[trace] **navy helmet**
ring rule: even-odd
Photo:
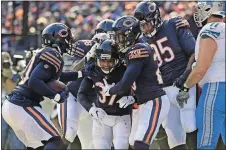
[[[119,56],[117,52],[117,49],[112,40],[107,39],[104,41],[97,47],[96,52],[97,57],[96,58],[96,66],[101,69],[101,70],[104,74],[108,74],[113,71],[113,70],[119,66]]]
[[[141,34],[140,25],[139,20],[132,16],[123,16],[116,20],[112,26],[112,30],[113,30],[112,34],[110,34],[110,38],[113,39],[118,46],[119,52],[126,53],[129,47],[131,47],[138,39]]]
[[[71,54],[72,46],[74,39],[71,31],[69,27],[64,24],[60,23],[52,23],[45,28],[42,33],[42,44],[45,46],[53,47],[58,49],[61,53],[66,53]]]
[[[134,17],[136,17],[140,22],[140,26],[141,30],[145,36],[150,37],[154,36],[157,32],[162,24],[162,19],[159,8],[158,7],[153,1],[141,1],[136,7],[134,11]]]

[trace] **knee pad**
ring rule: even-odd
[[[135,141],[134,144],[134,149],[140,150],[138,149],[144,149],[148,150],[149,149],[149,145],[141,141]]]
[[[118,137],[113,140],[114,148],[117,149],[128,149],[129,147],[129,141],[127,137],[122,137],[118,138]]]
[[[47,141],[42,141],[42,142],[45,146],[44,145],[44,150],[55,149],[67,149],[67,145],[64,144],[62,140],[58,135],[57,137],[53,137],[51,138]]]

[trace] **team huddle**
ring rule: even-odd
[[[2,107],[2,114],[4,119],[13,129],[20,141],[29,149],[66,149],[78,135],[83,149],[148,149],[155,139],[158,142],[160,149],[215,149],[220,135],[225,145],[225,28],[223,6],[223,2],[201,2],[197,4],[197,10],[193,17],[197,25],[202,28],[196,41],[189,29],[189,23],[180,16],[163,21],[158,6],[152,1],[142,1],[136,7],[132,16],[123,16],[115,20],[105,19],[96,26],[94,38],[74,41],[70,28],[61,23],[54,23],[47,26],[42,33],[42,47],[32,58],[24,71],[21,82],[7,98]],[[58,131],[48,116],[41,107],[40,102],[43,101],[43,96],[57,102],[58,119],[62,131]],[[73,56],[74,60],[71,72],[63,72],[64,62],[62,56],[66,53]],[[54,80],[59,80],[56,85],[61,81],[67,84],[64,90],[58,91],[48,85]],[[203,88],[201,96],[197,98],[197,92],[199,87]],[[83,131],[78,131],[78,124],[83,125]]]

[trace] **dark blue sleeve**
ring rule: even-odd
[[[78,72],[62,72],[60,76],[60,81],[64,82],[65,83],[69,82],[70,81],[74,81],[78,79]]]
[[[93,81],[90,79],[86,77],[85,77],[81,83],[80,87],[78,92],[77,99],[84,108],[88,111],[89,111],[92,106],[92,101],[89,100],[89,97],[90,93],[94,92],[92,91],[96,89],[92,88],[93,84]]]
[[[178,30],[177,28],[177,33],[180,45],[185,53],[187,53],[185,54],[189,57],[194,53],[195,49],[195,39],[191,32],[188,28],[179,28]]]
[[[40,95],[45,96],[50,98],[54,98],[54,97],[57,93],[47,86],[45,82],[49,81],[54,75],[52,75],[53,71],[52,70],[56,69],[51,67],[53,66],[48,67],[47,69],[44,67],[45,63],[41,62],[34,68],[34,69],[31,74],[28,82],[28,86],[33,90]]]
[[[81,83],[83,79],[84,78],[79,78],[78,80],[74,81],[68,83],[67,86],[72,95],[76,98],[76,102],[77,100],[77,94]]]
[[[142,61],[144,60],[138,59],[133,59],[132,61],[131,59],[124,74],[122,79],[113,87],[109,90],[110,95],[121,94],[129,90],[132,85],[136,80],[140,74],[141,71],[143,67],[144,62]]]

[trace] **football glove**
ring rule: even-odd
[[[96,48],[97,48],[99,44],[97,43],[93,45],[89,52],[85,55],[86,59],[86,62],[90,60],[91,58],[95,58],[96,56]]]
[[[189,90],[189,88],[188,88],[184,85],[179,92],[176,98],[178,104],[180,108],[183,108],[184,106],[184,102],[186,105],[189,98],[190,97],[188,92]]]
[[[64,103],[65,99],[66,101],[69,95],[69,92],[66,88],[66,90],[56,94],[54,98],[52,99],[55,101],[59,104]]]
[[[101,121],[101,119],[102,121],[105,116],[106,115],[107,115],[105,111],[101,108],[98,108],[94,106],[92,106],[89,111],[89,113],[93,118]]]
[[[110,36],[106,33],[101,33],[94,35],[92,39],[94,41],[97,43],[100,43],[107,39],[110,39]]]
[[[106,86],[102,87],[103,93],[105,96],[110,96],[109,90],[115,85],[115,83],[109,84],[107,83],[106,79],[103,79],[104,83],[104,85]]]
[[[118,103],[120,108],[125,108],[134,103],[135,101],[134,97],[132,96],[125,96],[123,97],[116,102]]]

